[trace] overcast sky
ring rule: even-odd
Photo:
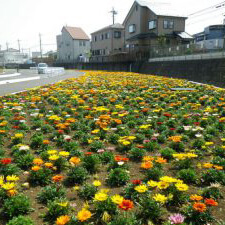
[[[42,33],[43,50],[46,51],[51,49],[56,50],[56,35],[60,34],[61,30],[64,25],[82,27],[85,32],[90,36],[91,33],[105,26],[112,24],[112,17],[110,13],[113,5],[118,13],[116,17],[116,22],[122,23],[134,1],[135,0],[37,0],[0,0],[0,44],[2,49],[6,49],[6,42],[9,42],[9,47],[18,48],[18,39],[21,40],[21,48],[31,48],[31,51],[39,51],[39,33]],[[213,11],[213,9],[206,11],[201,15],[196,15],[186,21],[186,32],[193,34],[202,31],[206,26],[214,24],[221,24],[223,21],[223,12],[225,12],[225,7],[221,9]],[[146,1],[162,2],[167,3],[178,13],[184,15],[189,15],[195,12],[223,2],[225,2],[221,0],[147,0]]]

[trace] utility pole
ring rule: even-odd
[[[112,13],[113,21],[113,25],[115,22],[115,15],[119,14],[117,12],[117,10],[116,12],[113,6],[112,11],[109,12]]]
[[[6,48],[8,52],[9,48],[9,46],[8,48],[9,44],[10,43],[6,42]]]
[[[42,45],[41,34],[39,33],[40,46],[40,50],[41,58],[42,60]]]
[[[20,40],[18,38],[18,45],[19,53],[21,49],[20,46]]]

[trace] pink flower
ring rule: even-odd
[[[185,217],[183,215],[179,214],[172,214],[169,218],[169,219],[172,225],[173,224],[182,224],[184,221]]]

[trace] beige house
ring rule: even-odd
[[[185,21],[187,17],[176,15],[176,12],[169,10],[169,6],[165,4],[154,2],[148,1],[136,0],[133,4],[125,19],[123,23],[125,30],[125,36],[126,46],[130,48],[137,46],[140,47],[144,47],[148,46],[150,47],[155,46],[164,42],[170,46],[175,45],[179,43],[184,43],[189,41],[193,38],[185,32]]]
[[[91,44],[92,60],[95,61],[101,61],[104,56],[107,56],[119,53],[123,51],[125,43],[124,40],[124,26],[118,23],[111,25],[103,28],[97,31],[92,33],[91,36],[92,41]]]
[[[59,62],[63,62],[70,63],[80,61],[88,61],[88,59],[90,51],[90,40],[88,36],[83,30],[84,29],[77,27],[73,27],[65,26],[62,28],[61,35],[56,36],[57,42],[57,61]]]

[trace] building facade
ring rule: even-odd
[[[56,36],[57,42],[57,62],[64,62],[69,63],[83,61],[88,61],[88,60],[90,53],[90,40],[88,36],[81,28],[77,27],[71,27],[65,26],[62,28],[61,35]]]
[[[205,28],[203,32],[198,33],[194,35],[195,41],[199,48],[212,49],[217,49],[224,48],[225,30],[225,24],[221,24],[219,25],[212,25]]]
[[[165,44],[173,46],[179,43],[183,43],[188,42],[193,38],[185,32],[185,21],[187,17],[176,15],[176,13],[168,9],[168,7],[164,5],[160,5],[156,3],[152,3],[139,0],[136,0],[133,4],[125,19],[123,23],[125,30],[125,39],[127,47],[131,48],[136,46],[143,47],[147,47],[155,46],[161,44],[159,40],[162,36],[166,42]]]
[[[8,64],[22,64],[26,63],[29,59],[29,58],[28,54],[23,53],[16,49],[9,48],[8,50],[4,50],[0,51],[0,66],[4,66]]]
[[[101,61],[102,57],[107,56],[114,54],[121,53],[124,49],[125,44],[124,39],[125,41],[124,34],[124,26],[118,23],[111,25],[103,28],[91,34],[91,41],[92,39],[91,46],[92,60],[95,61]]]

